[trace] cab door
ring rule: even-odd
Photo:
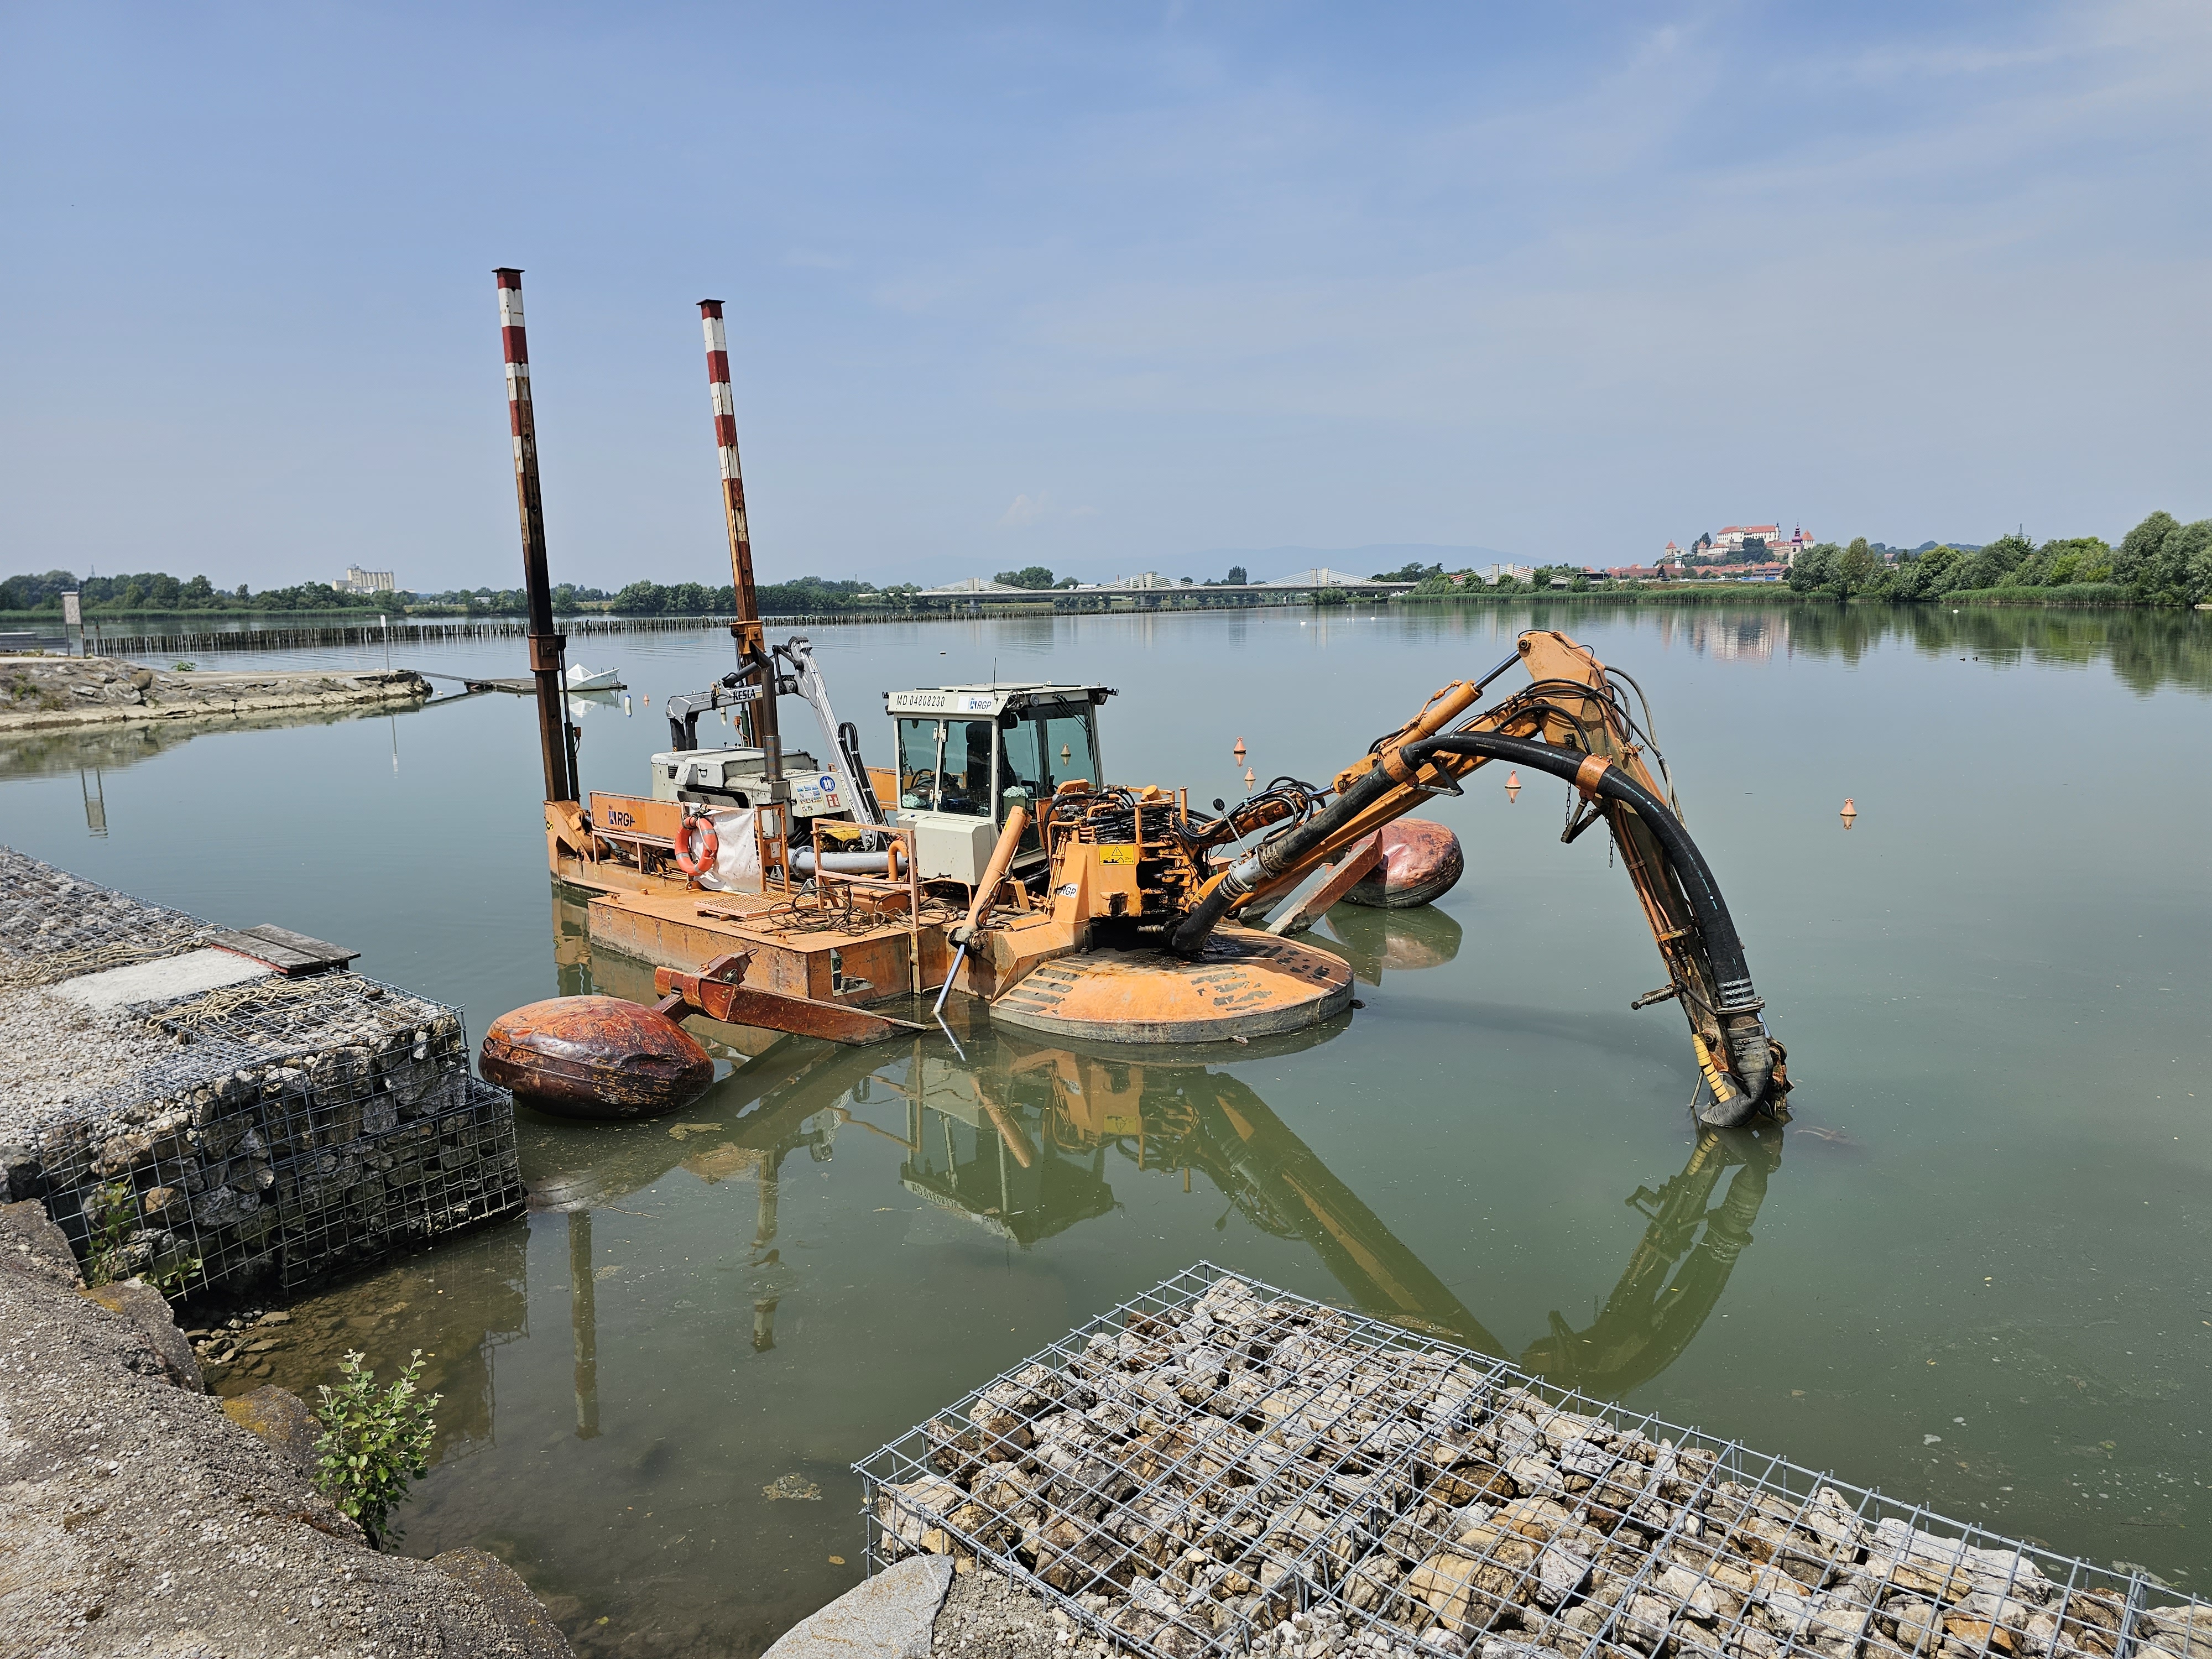
[[[1049,705],[1037,711],[1034,718],[1042,751],[1042,776],[1047,781],[1048,795],[1069,781],[1081,780],[1100,787],[1104,781],[1097,755],[1094,706],[1088,703]]]

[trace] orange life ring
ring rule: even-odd
[[[719,848],[718,836],[711,821],[703,816],[686,816],[682,822],[674,848],[674,863],[686,876],[695,879],[711,870],[716,862]],[[701,832],[702,839],[696,856],[690,851],[691,832],[696,825]]]

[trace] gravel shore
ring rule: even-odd
[[[112,1286],[97,1300],[78,1291],[69,1248],[33,1203],[0,1206],[0,1653],[66,1659],[134,1654],[193,1659],[250,1655],[276,1659],[484,1655],[510,1659],[566,1659],[567,1641],[514,1573],[480,1551],[457,1551],[426,1562],[368,1549],[356,1528],[308,1484],[297,1439],[304,1406],[234,1419],[206,1394],[160,1297],[141,1285]]]

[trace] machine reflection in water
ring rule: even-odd
[[[888,1090],[905,1098],[911,1158],[901,1171],[907,1188],[1025,1247],[1112,1209],[1109,1156],[1144,1173],[1208,1182],[1255,1227],[1307,1243],[1358,1307],[1509,1357],[1513,1352],[1241,1079],[1195,1060],[1132,1062],[1122,1054],[1041,1046],[1002,1032],[969,1043],[972,1068],[927,1053],[915,1055],[903,1083],[876,1074],[855,1090],[856,1103]],[[1549,1333],[1519,1353],[1521,1366],[1601,1397],[1617,1397],[1658,1374],[1684,1350],[1712,1311],[1744,1248],[1780,1158],[1782,1129],[1701,1131],[1685,1168],[1655,1191],[1640,1187],[1627,1201],[1650,1222],[1595,1322],[1581,1332],[1554,1311]],[[1718,1206],[1708,1207],[1722,1174],[1737,1170]]]
[[[1650,1224],[1612,1293],[1589,1328],[1577,1333],[1556,1310],[1550,1316],[1551,1333],[1524,1350],[1521,1367],[1597,1398],[1618,1398],[1659,1374],[1684,1351],[1717,1304],[1740,1255],[1753,1243],[1751,1229],[1766,1197],[1769,1176],[1780,1164],[1784,1132],[1780,1125],[1763,1125],[1755,1129],[1702,1130],[1685,1168],[1655,1192],[1641,1186],[1627,1202],[1650,1218]],[[1723,1172],[1737,1170],[1718,1206],[1707,1207]]]
[[[1600,1397],[1618,1397],[1656,1376],[1686,1349],[1717,1305],[1759,1213],[1782,1151],[1783,1127],[1700,1131],[1683,1170],[1626,1199],[1650,1222],[1593,1322],[1581,1330],[1554,1311],[1547,1332],[1516,1354],[1242,1079],[1223,1066],[1219,1048],[1085,1048],[1013,1029],[976,1026],[956,1046],[938,1036],[867,1048],[838,1047],[691,1019],[686,1028],[736,1068],[686,1111],[704,1121],[636,1139],[583,1172],[538,1183],[533,1205],[569,1210],[578,1434],[597,1432],[589,1206],[615,1204],[678,1166],[710,1183],[751,1178],[757,1212],[747,1261],[757,1350],[773,1347],[778,1303],[799,1288],[776,1244],[779,1188],[787,1159],[830,1160],[840,1133],[854,1128],[896,1143],[904,1189],[1024,1249],[1115,1210],[1114,1181],[1133,1176],[1211,1186],[1228,1207],[1272,1236],[1304,1242],[1361,1310],[1456,1338]],[[1393,912],[1338,908],[1325,926],[1361,982],[1451,961],[1462,939],[1460,923],[1434,908]],[[587,950],[576,906],[556,908],[556,950],[563,994],[600,992],[650,1000],[650,969]],[[1326,1027],[1260,1040],[1234,1051],[1239,1061],[1293,1052],[1328,1039]]]

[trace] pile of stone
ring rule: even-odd
[[[204,1375],[211,1379],[229,1365],[242,1364],[249,1375],[267,1376],[273,1370],[267,1355],[283,1346],[284,1328],[291,1324],[295,1316],[289,1310],[248,1308],[204,1326],[183,1331]]]
[[[0,732],[30,727],[239,715],[273,710],[363,708],[426,700],[432,688],[415,670],[343,672],[196,671],[185,668],[158,669],[112,658],[39,655],[0,657]]]
[[[470,1075],[468,1040],[457,1011],[344,971],[285,980],[237,957],[207,950],[234,982],[118,1006],[71,1001],[77,987],[131,978],[166,949],[161,972],[198,960],[187,952],[206,925],[114,895],[7,854],[0,874],[66,898],[67,928],[52,928],[15,890],[0,915],[0,1044],[27,1059],[0,1089],[0,1199],[40,1198],[95,1278],[148,1277],[169,1293],[273,1279],[284,1289],[523,1206],[510,1097]]]
[[[81,1001],[37,986],[0,991],[1,1016],[9,1042],[9,1065],[0,1070],[0,1145],[19,1145],[34,1125],[77,1096],[115,1086],[167,1056],[175,1041],[125,1013],[90,1009]]]
[[[1494,1659],[2212,1659],[2212,1607],[2152,1594],[2148,1580],[2117,1578],[1619,1409],[1571,1409],[1501,1362],[1200,1267],[1019,1368],[864,1463],[879,1557],[933,1553],[1008,1573],[1054,1601],[1088,1643],[1164,1656],[1462,1656]]]

